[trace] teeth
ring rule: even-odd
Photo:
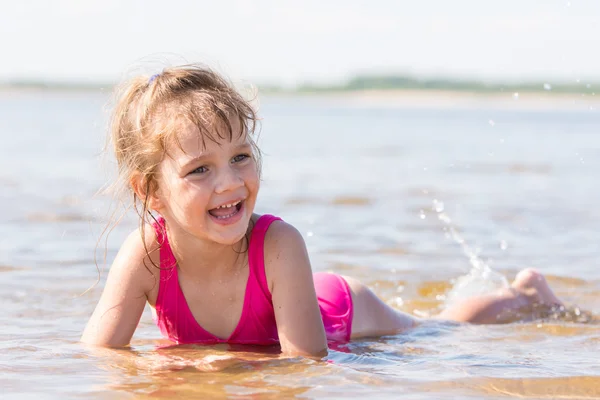
[[[236,201],[238,202],[222,205],[218,207],[217,208],[217,209],[226,208],[230,208],[235,206],[241,202],[242,201]]]
[[[218,216],[215,218],[220,219],[226,219],[231,217],[236,214],[237,214],[237,211],[234,212],[228,215],[222,216]]]

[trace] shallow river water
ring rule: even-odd
[[[112,162],[101,157],[107,96],[101,93],[1,92],[0,97],[0,327],[0,398],[73,398],[358,398],[362,397],[431,399],[448,398],[600,398],[600,277],[599,258],[600,192],[597,179],[600,168],[600,103],[581,98],[546,101],[508,96],[504,99],[416,99],[320,97],[263,97],[259,108],[263,119],[260,143],[264,151],[264,177],[256,212],[280,215],[304,233],[315,271],[333,271],[357,277],[371,286],[387,303],[421,317],[437,312],[451,293],[460,296],[495,285],[484,273],[456,292],[450,292],[458,277],[488,268],[511,279],[520,268],[531,266],[543,272],[569,309],[543,320],[493,326],[423,326],[405,334],[358,341],[332,348],[326,361],[279,357],[276,349],[178,346],[165,348],[149,312],[144,314],[129,351],[99,350],[79,345],[78,338],[101,292],[106,272],[102,257],[112,260],[122,239],[136,226],[133,218],[126,218],[109,236],[107,244],[97,243],[111,208],[111,198],[97,193],[111,175]],[[98,279],[97,264],[102,271],[100,283],[84,294]]]

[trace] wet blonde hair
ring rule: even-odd
[[[160,163],[168,153],[168,148],[173,144],[179,145],[178,132],[191,123],[198,128],[203,146],[207,140],[219,143],[223,140],[232,140],[238,137],[245,137],[251,142],[259,174],[261,162],[260,152],[256,144],[255,135],[258,119],[255,111],[249,102],[241,96],[229,82],[207,67],[195,64],[166,68],[162,73],[151,76],[139,76],[123,83],[116,91],[115,106],[112,115],[109,138],[118,164],[119,176],[116,187],[125,201],[126,209],[133,207],[140,217],[140,231],[145,245],[145,225],[155,220],[148,205],[149,196],[157,189],[157,170]],[[136,193],[131,183],[136,174],[144,194],[141,199]],[[240,132],[234,132],[232,121],[239,122]]]

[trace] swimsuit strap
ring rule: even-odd
[[[250,272],[256,279],[263,293],[268,300],[271,301],[271,295],[266,278],[264,258],[264,242],[267,231],[272,223],[282,219],[273,215],[265,214],[260,217],[256,222],[252,230],[248,253],[248,257]]]

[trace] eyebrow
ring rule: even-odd
[[[184,163],[181,167],[182,170],[185,170],[189,168],[193,165],[213,156],[214,152],[203,152],[197,157],[195,157],[190,159]],[[244,143],[234,147],[234,152],[244,150],[251,149],[251,145],[248,143]]]

